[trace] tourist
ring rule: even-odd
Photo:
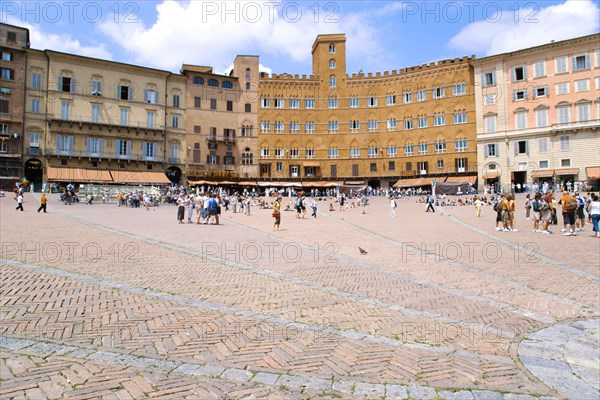
[[[311,204],[312,214],[310,215],[314,218],[318,217],[317,216],[317,210],[318,206],[317,202],[315,198],[313,198]]]
[[[280,228],[281,214],[280,210],[281,206],[281,201],[282,199],[279,195],[273,205],[273,212],[272,216],[274,217],[275,221],[274,220],[273,230],[279,231]]]
[[[183,195],[180,195],[176,201],[176,205],[178,206],[177,217],[179,224],[183,224],[185,209],[185,201],[183,197]]]
[[[532,202],[530,196],[530,194],[527,194],[526,197],[525,207],[526,211],[526,220],[530,220],[530,215],[532,206]]]
[[[584,198],[577,192],[575,194],[575,198],[577,199],[578,203],[578,207],[576,211],[576,226],[575,231],[578,232],[582,232],[584,231],[585,221],[585,212],[586,206]]]
[[[578,205],[577,200],[566,191],[565,191],[559,203],[561,204],[564,224],[564,228],[560,231],[563,232],[563,236],[576,236],[576,233],[574,232],[575,220],[575,213],[577,209]]]
[[[204,201],[203,196],[199,195],[196,195],[194,199],[194,207],[196,211],[197,219],[197,224],[201,224],[201,218],[204,219],[202,215],[204,207]]]
[[[23,206],[24,198],[23,200],[23,195],[20,191],[16,199],[18,204],[16,208],[16,210],[24,211]]]
[[[476,199],[474,202],[474,204],[476,208],[476,217],[481,217],[481,211],[483,203],[482,200],[476,197]]]
[[[431,210],[431,211],[435,213],[434,204],[435,200],[433,196],[433,195],[430,194],[427,198],[427,205],[426,212],[429,212],[430,208]]]
[[[550,234],[553,232],[548,228],[552,220],[552,194],[550,190],[546,195],[542,196],[539,201],[539,205],[541,214],[542,228],[542,234]]]
[[[540,193],[535,193],[534,198],[535,199],[531,202],[533,210],[533,217],[534,221],[533,226],[533,232],[537,233],[542,232],[540,229],[539,225],[541,218],[541,214],[540,203],[541,197]]]
[[[600,238],[600,229],[599,225],[600,219],[600,200],[599,196],[594,193],[590,195],[591,199],[591,203],[590,201],[587,207],[587,210],[592,219],[593,230],[595,233],[594,237]]]
[[[44,192],[42,194],[40,197],[40,206],[37,211],[38,213],[42,210],[43,210],[45,214],[47,212],[46,208],[47,204],[47,199]]]
[[[195,205],[193,195],[190,195],[185,197],[185,204],[187,212],[187,223],[189,224],[193,224],[192,220],[194,205]]]
[[[395,199],[392,197],[390,197],[390,213],[393,219],[394,218],[396,217],[396,213],[395,210],[397,206]]]
[[[515,227],[515,217],[516,211],[515,200],[515,196],[510,194],[507,198],[508,204],[508,212],[509,216],[508,223],[508,229],[513,232],[518,232],[518,231]]]

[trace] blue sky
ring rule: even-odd
[[[34,48],[55,50],[170,70],[178,72],[182,63],[209,65],[221,73],[229,67],[237,54],[259,55],[261,64],[266,71],[311,74],[311,45],[319,33],[345,33],[347,37],[347,72],[351,73],[360,71],[373,72],[397,69],[443,59],[475,54],[480,57],[599,32],[600,28],[600,0],[524,1],[310,1],[217,1],[199,0],[177,1],[170,0],[118,1],[3,1],[0,7],[2,22],[28,27],[31,31],[31,44]]]

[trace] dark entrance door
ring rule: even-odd
[[[43,174],[42,161],[35,159],[29,159],[25,164],[24,173],[25,177],[30,183],[34,185],[34,189],[41,192],[43,179]]]
[[[513,173],[513,182],[512,182],[515,186],[516,187],[518,183],[522,189],[525,186],[526,182],[526,176],[527,172],[525,171],[516,171],[514,172]]]

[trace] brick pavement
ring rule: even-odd
[[[163,206],[154,211],[123,209],[113,205],[63,206],[51,199],[47,216],[34,213],[30,193],[27,211],[18,215],[9,199],[0,199],[2,255],[2,333],[7,340],[24,339],[76,347],[77,363],[98,362],[87,358],[90,351],[122,354],[141,359],[152,359],[185,367],[161,370],[161,382],[174,379],[178,388],[216,386],[200,396],[222,397],[243,391],[244,370],[261,386],[240,396],[300,398],[314,395],[412,397],[435,395],[444,398],[474,398],[509,392],[541,396],[558,395],[516,361],[516,345],[523,336],[558,322],[598,316],[598,267],[598,253],[589,252],[594,239],[549,237],[540,257],[515,249],[498,234],[464,208],[452,210],[453,218],[424,213],[420,204],[404,200],[397,211],[400,217],[393,221],[383,199],[375,199],[364,216],[359,209],[320,213],[319,219],[298,220],[283,212],[283,231],[272,233],[270,211],[254,209],[251,216],[225,213],[223,226],[177,225],[174,207]],[[128,384],[152,367],[136,361],[124,366],[109,359],[100,359]],[[89,390],[90,397],[127,396],[123,385]],[[216,368],[219,374],[194,383],[176,374]],[[540,238],[521,231],[510,238],[524,245]],[[53,360],[61,354],[44,355],[36,345],[28,356]],[[588,257],[589,263],[564,256],[565,251]],[[484,246],[499,251],[497,258],[476,249]],[[70,361],[56,366],[56,371],[68,370]],[[173,397],[194,396],[183,389]],[[360,256],[357,246],[368,249],[368,256]],[[10,375],[0,383],[19,380]],[[61,395],[77,396],[65,388]],[[24,390],[43,390],[38,386]]]

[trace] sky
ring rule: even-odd
[[[108,0],[84,1],[1,1],[0,6],[0,22],[30,28],[31,48],[53,50],[179,72],[183,63],[210,66],[218,73],[224,73],[230,68],[236,55],[260,55],[261,70],[272,73],[311,74],[311,47],[318,34],[345,33],[347,38],[347,72],[379,72],[413,66],[449,58],[476,55],[478,58],[600,32],[600,0],[524,1],[362,1],[354,0],[332,1],[258,1],[159,0],[124,1]]]

